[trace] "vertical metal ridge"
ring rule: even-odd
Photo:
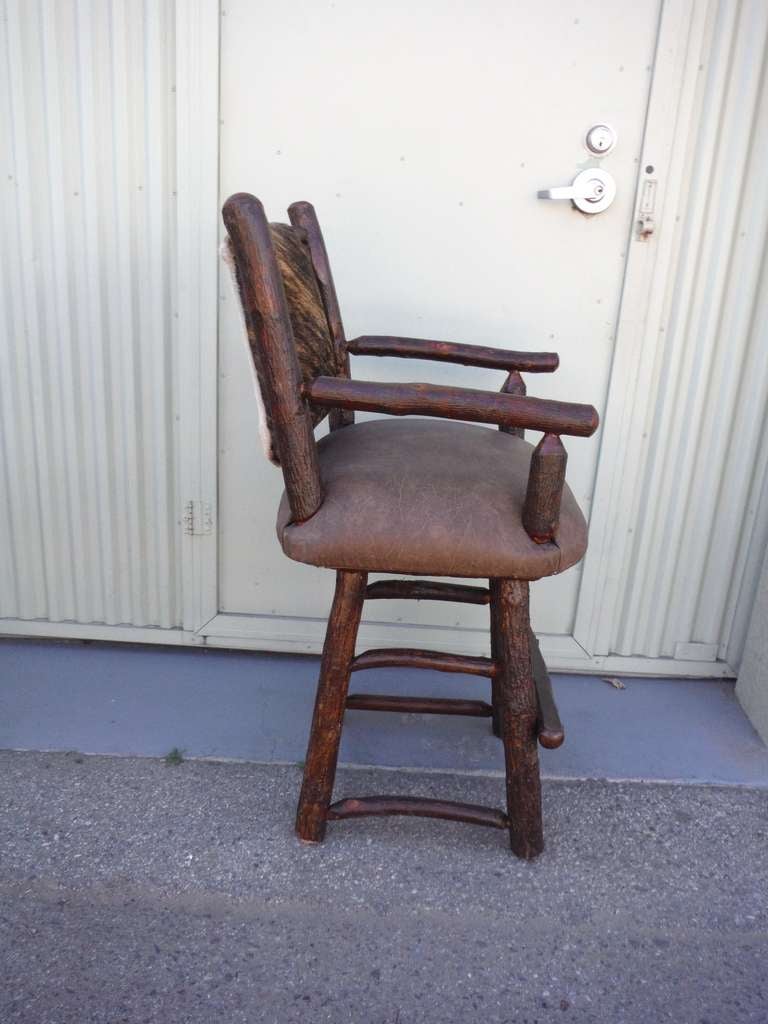
[[[46,400],[50,416],[49,427],[52,436],[53,456],[52,472],[55,476],[56,500],[58,591],[55,602],[47,611],[51,619],[73,619],[82,614],[86,601],[82,574],[72,574],[65,552],[71,546],[76,561],[81,564],[83,560],[82,526],[74,496],[74,480],[77,464],[71,457],[72,440],[69,434],[69,418],[66,408],[67,395],[60,383],[68,378],[71,347],[69,302],[66,288],[62,286],[66,273],[67,255],[62,250],[63,237],[61,215],[63,204],[63,175],[64,161],[58,109],[59,104],[57,47],[55,39],[56,17],[42,17],[39,41],[42,73],[41,98],[43,113],[44,150],[49,171],[45,189],[38,193],[38,206],[48,233],[49,245],[40,247],[43,292],[49,301],[40,305],[45,325],[45,342],[48,353],[46,384]]]
[[[64,0],[31,4],[7,0],[7,17],[0,25],[0,111],[10,150],[3,186],[0,301],[0,526],[5,534],[0,566],[0,617],[169,626],[179,625],[175,410],[171,283],[175,246],[174,180],[175,122],[171,85],[175,56],[175,6],[173,0],[148,5],[122,0]]]
[[[167,173],[165,143],[167,129],[168,88],[162,52],[163,12],[158,9],[157,16],[147,19],[145,39],[145,81],[155,83],[155,89],[165,95],[165,104],[148,103],[146,112],[145,195],[148,228],[147,241],[148,292],[151,297],[152,322],[149,337],[164,339],[162,344],[155,344],[152,350],[152,405],[154,416],[154,435],[153,466],[158,564],[156,578],[156,602],[158,622],[169,627],[173,583],[171,559],[174,547],[174,536],[169,526],[172,504],[171,486],[174,479],[173,449],[169,433],[168,410],[172,408],[172,392],[168,385],[172,379],[172,363],[170,359],[171,330],[167,312],[169,293],[168,253],[172,242],[165,232],[164,215],[170,199],[166,185]]]
[[[102,620],[110,624],[117,624],[116,591],[117,584],[114,567],[114,536],[110,454],[113,442],[109,410],[109,348],[105,341],[103,305],[103,281],[99,237],[101,148],[98,141],[101,127],[98,116],[97,52],[105,40],[100,38],[94,5],[87,0],[78,0],[76,5],[77,53],[76,87],[79,104],[80,130],[79,195],[81,210],[78,218],[80,230],[79,247],[80,251],[79,306],[84,354],[88,428],[83,438],[85,452],[91,465],[95,521],[98,540],[98,562],[100,569]]]
[[[0,344],[0,529],[9,543],[0,544],[0,615],[13,615],[22,602],[19,583],[23,559],[11,541],[15,534],[19,503],[16,487],[18,478],[17,459],[18,451],[13,410],[13,390],[14,374],[10,339],[14,336],[11,305],[11,246],[0,246],[0,330],[2,339],[8,339],[5,344]],[[12,123],[8,16],[0,19],[0,136],[8,142],[0,148],[2,201],[0,205],[0,238],[6,239],[12,236],[12,216],[15,209],[15,166],[9,142],[12,138]]]
[[[105,12],[109,26],[110,47],[107,57],[109,66],[104,75],[104,86],[108,99],[108,115],[111,123],[110,146],[105,148],[108,160],[102,177],[100,201],[104,209],[105,259],[109,269],[105,300],[111,371],[123,384],[111,388],[115,470],[114,483],[114,499],[118,513],[115,524],[115,551],[120,621],[134,621],[143,604],[137,591],[139,576],[133,565],[134,556],[140,563],[140,544],[136,539],[141,521],[135,504],[137,471],[133,398],[135,380],[132,353],[132,320],[130,304],[125,302],[126,283],[130,278],[129,242],[128,185],[125,179],[125,163],[127,159],[127,74],[126,69],[124,8],[122,3],[111,0]]]
[[[37,460],[29,365],[29,347],[34,339],[30,337],[28,321],[30,242],[30,187],[25,130],[28,114],[26,103],[27,70],[22,59],[22,36],[19,5],[11,2],[7,8],[6,64],[8,69],[10,113],[8,134],[12,155],[12,175],[15,197],[14,207],[9,213],[8,231],[4,233],[4,241],[9,246],[6,260],[9,304],[11,313],[11,335],[9,339],[8,387],[3,403],[6,414],[5,427],[9,441],[7,450],[11,458],[11,492],[14,500],[13,530],[23,543],[17,548],[20,587],[19,604],[27,617],[45,617],[47,613],[47,584],[37,467]]]
[[[114,197],[113,213],[115,226],[113,279],[117,316],[113,337],[119,350],[119,363],[124,385],[120,390],[121,399],[119,425],[122,477],[119,495],[126,524],[125,552],[120,562],[131,622],[145,622],[147,582],[141,567],[147,563],[143,505],[141,423],[141,365],[132,268],[135,264],[132,211],[135,195],[135,177],[132,171],[133,148],[131,95],[129,89],[134,63],[129,34],[130,23],[123,0],[111,0],[113,107],[112,135],[114,154],[113,176],[110,184]]]
[[[73,331],[75,321],[69,277],[71,250],[68,238],[69,183],[66,174],[70,159],[62,116],[61,69],[59,59],[60,20],[53,8],[41,19],[40,32],[44,73],[43,98],[45,121],[46,188],[49,250],[41,246],[42,257],[49,262],[52,283],[46,282],[47,303],[43,304],[47,319],[50,344],[54,359],[49,385],[57,453],[57,472],[63,477],[58,511],[65,534],[60,555],[62,567],[72,586],[72,605],[65,601],[60,611],[63,618],[86,620],[92,615],[92,561],[88,555],[87,527],[81,512],[79,440],[76,411],[80,390],[76,383],[78,368],[76,340]],[[77,565],[79,571],[72,573],[70,561]]]

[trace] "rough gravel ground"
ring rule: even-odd
[[[0,1023],[52,1024],[318,1022],[381,1024],[545,1024],[768,1023],[768,792],[749,789],[594,782],[545,782],[546,853],[532,865],[514,860],[498,831],[417,819],[360,820],[332,826],[322,847],[301,846],[291,832],[299,769],[238,763],[186,762],[174,767],[155,760],[2,752],[0,756]],[[339,772],[337,794],[415,792],[501,806],[504,786],[498,778],[350,770]]]

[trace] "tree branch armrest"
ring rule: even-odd
[[[557,353],[541,353],[521,352],[467,344],[420,339],[385,336],[361,336],[347,342],[347,351],[356,355],[387,356],[422,359],[512,371],[529,372],[554,372],[559,366],[559,357]]]
[[[319,377],[303,386],[304,397],[311,405],[379,412],[391,415],[421,415],[537,430],[554,435],[591,436],[597,428],[600,419],[593,406],[463,388],[417,383],[385,383],[329,377]]]
[[[523,507],[522,516],[523,527],[534,542],[540,544],[552,542],[555,538],[558,527],[567,460],[567,453],[558,435],[546,432],[532,454],[530,465],[526,496]]]

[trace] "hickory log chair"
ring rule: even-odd
[[[538,744],[557,748],[564,738],[547,672],[529,623],[529,581],[560,572],[577,562],[586,550],[586,523],[564,479],[567,456],[559,435],[590,436],[599,422],[593,407],[528,397],[520,372],[552,372],[558,367],[558,356],[406,338],[366,336],[346,341],[323,237],[312,205],[301,201],[289,207],[290,224],[268,223],[261,202],[249,193],[230,196],[222,211],[228,235],[223,248],[239,294],[261,405],[262,432],[268,456],[281,467],[286,487],[276,520],[279,540],[288,558],[336,570],[336,589],[328,624],[296,822],[299,838],[318,843],[324,838],[327,822],[367,815],[423,815],[507,829],[513,853],[530,860],[543,850]],[[344,712],[349,709],[488,716],[505,749],[507,811],[439,800],[377,795],[331,802]],[[405,649],[370,650],[355,657],[355,642],[364,599],[411,598],[490,605],[491,658]],[[348,694],[350,674],[381,666],[425,668],[490,677],[492,702]],[[501,393],[412,383],[378,383],[350,379],[349,354],[438,360],[507,371]],[[488,579],[489,587],[399,579],[367,583],[368,572],[416,576]],[[381,418],[354,424],[354,410],[436,419]],[[316,443],[313,429],[328,414],[329,434]],[[524,428],[544,432],[535,449],[523,439]]]

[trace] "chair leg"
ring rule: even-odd
[[[509,579],[491,581],[491,608],[497,647],[499,716],[505,753],[507,804],[511,848],[516,855],[525,859],[532,859],[542,852],[544,846],[542,825],[541,792],[536,732],[537,706],[532,666],[528,596],[528,582]]]
[[[319,843],[325,836],[327,811],[331,801],[350,674],[350,665],[354,656],[355,642],[365,596],[367,573],[338,571],[333,603],[328,622],[312,724],[296,821],[296,832],[301,839]]]

